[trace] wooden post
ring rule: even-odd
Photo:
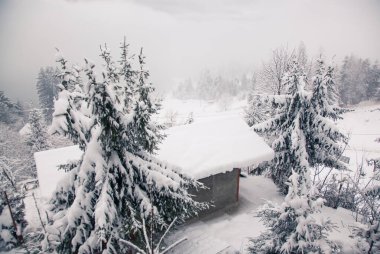
[[[236,201],[239,201],[239,196],[240,180],[240,176],[241,170],[240,168],[236,168],[237,170],[237,184],[236,197]]]
[[[23,241],[23,237],[21,233],[19,236],[18,231],[18,230],[16,222],[14,218],[10,203],[7,195],[6,191],[4,191],[5,199],[7,203],[9,210],[13,225],[14,226],[17,238],[19,244],[21,245]]]

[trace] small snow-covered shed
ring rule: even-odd
[[[157,154],[157,158],[166,162],[179,168],[188,175],[198,180],[208,187],[197,192],[192,190],[196,200],[203,201],[212,202],[213,206],[208,210],[203,213],[208,213],[237,204],[239,197],[239,178],[241,168],[251,167],[272,159],[274,155],[273,150],[266,144],[264,140],[253,131],[243,120],[239,115],[222,115],[197,120],[191,124],[173,127],[167,130],[167,136],[161,145]]]
[[[191,124],[176,126],[166,130],[167,136],[156,153],[157,158],[179,169],[184,173],[204,183],[208,188],[199,191],[191,190],[198,201],[212,202],[214,206],[204,213],[207,213],[236,204],[239,196],[239,177],[241,168],[257,165],[273,158],[274,152],[238,115],[221,115],[216,117],[200,118]],[[66,173],[58,170],[58,165],[66,163],[71,160],[78,160],[82,153],[76,145],[62,148],[39,152],[35,153],[35,157],[41,192],[42,197],[46,198],[50,196],[59,180],[63,178]]]

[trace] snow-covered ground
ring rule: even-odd
[[[373,158],[380,157],[380,103],[374,104],[369,104],[360,105],[352,109],[355,111],[345,113],[343,116],[344,118],[337,123],[339,127],[347,132],[350,138],[349,143],[344,154],[352,159],[350,165],[351,169],[364,158],[368,159]]]
[[[283,198],[277,192],[276,188],[270,179],[259,176],[250,176],[240,180],[240,199],[239,204],[236,208],[224,211],[211,215],[200,220],[186,225],[173,232],[168,239],[168,242],[177,240],[185,235],[189,239],[176,247],[172,253],[228,253],[243,252],[250,237],[258,236],[265,227],[255,215],[255,210],[267,200],[280,203]],[[380,142],[374,141],[380,137],[380,104],[371,104],[369,105],[360,105],[352,111],[343,115],[344,119],[338,122],[338,126],[350,134],[350,141],[344,154],[350,158],[349,168],[354,171],[363,160],[365,171],[370,175],[373,168],[366,166],[365,159],[380,157]],[[194,115],[194,120],[218,114],[243,116],[244,101],[232,101],[226,110],[222,109],[215,103],[190,100],[183,102],[179,100],[172,99],[164,101],[160,119],[165,119],[165,112],[178,112],[178,119],[184,120],[192,111]],[[331,237],[342,242],[343,253],[355,253],[354,242],[349,236],[355,223],[350,211],[343,209],[324,208],[322,215],[331,219],[337,226],[337,230],[331,233]],[[40,225],[34,202],[31,196],[26,199],[26,216],[31,229]],[[43,208],[42,203],[38,207]]]
[[[249,176],[246,178],[240,178],[240,188],[239,205],[234,208],[210,215],[197,221],[181,227],[170,235],[168,239],[168,244],[186,236],[186,241],[176,247],[171,253],[179,253],[186,254],[195,253],[212,254],[219,253],[223,254],[238,253],[245,253],[250,239],[259,236],[260,233],[265,230],[265,227],[258,217],[255,216],[255,211],[268,200],[279,204],[282,203],[284,197],[279,194],[275,185],[271,180],[262,176]],[[356,223],[349,210],[339,208],[335,210],[331,208],[325,207],[320,214],[315,216],[321,216],[325,219],[329,218],[336,225],[336,229],[331,233],[330,239],[335,240],[343,246],[342,253],[357,253],[354,243],[350,237],[353,227]]]
[[[364,103],[353,108],[351,112],[348,112],[343,115],[343,119],[338,121],[338,127],[347,133],[349,137],[349,141],[343,155],[350,158],[348,165],[348,167],[352,172],[344,172],[341,174],[348,174],[353,178],[358,168],[362,166],[364,175],[363,183],[373,175],[373,166],[367,165],[367,160],[378,158],[380,158],[380,103],[371,103]]]
[[[166,98],[162,103],[162,109],[159,115],[157,120],[164,123],[172,116],[174,115],[175,120],[177,125],[183,124],[188,118],[191,113],[195,121],[206,118],[214,116],[225,115],[238,115],[243,116],[243,109],[246,105],[246,101],[244,100],[231,99],[228,103],[221,105],[220,102],[197,100],[182,100],[170,98]]]
[[[185,236],[187,240],[176,248],[170,253],[206,253],[228,253],[243,252],[248,242],[250,237],[257,237],[265,228],[259,218],[254,216],[254,211],[268,200],[281,203],[283,198],[278,194],[277,189],[271,180],[262,176],[250,176],[246,178],[240,178],[240,184],[239,205],[231,209],[210,215],[200,220],[182,227],[168,237],[168,242],[174,241]]]

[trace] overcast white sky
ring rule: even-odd
[[[329,57],[336,55],[338,60],[352,53],[364,58],[380,59],[380,1],[376,0],[277,0],[197,0],[193,1],[169,0],[92,0],[75,1],[53,0],[0,0],[0,89],[13,99],[30,100],[36,101],[35,83],[40,66],[55,65],[54,56],[56,47],[60,48],[66,57],[73,62],[80,63],[85,56],[96,62],[99,54],[99,45],[106,41],[114,53],[114,57],[119,58],[118,45],[125,35],[135,53],[142,45],[147,56],[148,67],[151,71],[152,80],[158,88],[169,88],[176,80],[197,75],[204,68],[231,73],[259,66],[261,62],[270,56],[271,50],[281,45],[296,46],[303,40],[310,55],[317,55],[321,50]]]

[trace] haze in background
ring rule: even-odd
[[[321,52],[340,61],[346,55],[352,53],[364,58],[380,59],[380,1],[372,0],[323,0],[319,1],[297,0],[282,1],[260,0],[207,0],[185,1],[165,0],[113,1],[13,0],[0,0],[0,89],[13,99],[37,101],[35,85],[38,72],[41,66],[55,65],[55,47],[59,48],[69,60],[81,64],[84,56],[98,63],[99,45],[106,42],[113,52],[114,60],[119,58],[119,44],[125,35],[134,53],[142,46],[147,57],[147,65],[151,72],[151,80],[160,91],[165,91],[180,80],[190,76],[197,76],[202,69],[206,68],[229,75],[252,69],[270,56],[271,50],[282,45],[295,48],[302,40],[306,46],[309,55],[315,56]]]

